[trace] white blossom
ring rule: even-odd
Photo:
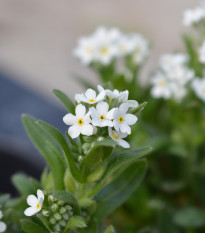
[[[113,118],[114,118],[113,122],[115,130],[119,132],[120,130],[123,133],[131,134],[131,129],[129,125],[132,125],[136,123],[137,119],[137,117],[135,115],[127,113],[129,106],[127,103],[122,103],[119,108],[116,108],[113,114]]]
[[[91,126],[90,112],[86,113],[86,107],[81,104],[80,104],[76,106],[75,113],[77,115],[74,115],[70,113],[65,115],[63,118],[64,123],[68,125],[71,125],[68,130],[69,135],[73,138],[76,138],[81,134],[88,136],[92,135],[94,131],[92,124]]]
[[[130,147],[129,143],[122,139],[125,138],[129,135],[128,134],[115,131],[116,130],[112,130],[112,128],[108,128],[109,135],[114,141],[118,143],[118,145],[119,145],[124,148],[130,148]]]
[[[97,92],[92,89],[88,89],[85,93],[84,95],[84,93],[80,94],[76,94],[75,97],[75,99],[77,103],[84,102],[90,104],[94,104],[103,100],[104,100],[105,96],[105,92],[103,91],[99,91],[101,92],[97,95],[96,93]]]
[[[192,81],[192,87],[196,95],[205,102],[205,78],[202,79],[196,78]]]
[[[205,40],[202,45],[199,49],[199,61],[204,64],[205,62]]]
[[[32,216],[38,213],[41,209],[43,204],[44,198],[44,194],[42,190],[37,190],[37,197],[34,195],[29,195],[27,198],[27,203],[30,207],[25,210],[24,213],[27,216]]]
[[[205,19],[205,8],[202,4],[202,6],[197,7],[194,9],[189,9],[184,12],[183,19],[183,24],[186,26],[191,26],[198,23],[203,20]]]
[[[4,223],[6,222],[0,221],[0,233],[5,232],[7,228],[6,224]],[[0,219],[4,218],[3,217],[3,213],[0,209]]]
[[[91,116],[92,120],[92,124],[95,126],[103,127],[107,126],[112,127],[113,125],[112,118],[113,120],[113,113],[115,109],[111,109],[109,112],[109,105],[105,102],[101,102],[96,105],[96,108],[92,107],[91,107],[89,111],[90,111]]]

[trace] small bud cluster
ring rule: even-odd
[[[57,200],[53,195],[49,195],[47,201],[48,205],[44,206],[42,210],[42,215],[47,218],[48,221],[53,232],[62,232],[66,225],[69,219],[73,214],[71,205],[65,203],[65,202]]]

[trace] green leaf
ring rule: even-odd
[[[174,218],[174,222],[178,225],[182,227],[200,227],[205,225],[205,212],[204,210],[193,207],[187,207],[185,208],[180,210],[175,214]]]
[[[116,232],[113,226],[112,225],[108,227],[104,232],[105,233],[115,233]]]
[[[75,114],[75,106],[71,100],[70,100],[68,96],[59,90],[55,89],[53,90],[52,91],[64,105],[68,111],[70,113]]]
[[[91,183],[96,181],[100,179],[102,176],[104,172],[106,167],[104,166],[99,166],[101,167],[97,167],[87,178],[87,181]]]
[[[66,189],[66,191],[73,193],[75,193],[76,189],[76,183],[72,175],[73,174],[71,174],[69,169],[67,169],[64,177],[64,182]]]
[[[8,194],[3,194],[5,195],[1,195],[0,198],[0,206],[4,204],[10,199],[10,195]]]
[[[106,186],[99,192],[95,198],[97,202],[97,207],[92,217],[91,222],[93,218],[99,222],[102,220],[113,211],[123,203],[124,203],[131,194],[139,185],[143,178],[145,174],[146,168],[146,161],[139,161],[134,163],[124,170],[119,176]]]
[[[33,118],[27,115],[23,115],[22,119],[24,127],[31,140],[36,147],[42,155],[48,164],[52,172],[53,177],[54,181],[55,187],[58,190],[64,190],[64,182],[63,182],[66,165],[65,166],[65,161],[64,156],[61,149],[53,138],[49,135],[36,124],[36,119]]]
[[[14,174],[16,175],[12,176],[12,182],[13,184],[21,195],[26,196],[30,195],[31,194],[36,194],[37,189],[32,185],[31,180],[29,180],[29,179],[26,175],[20,174]]]
[[[79,170],[76,165],[70,149],[67,143],[65,138],[64,137],[57,129],[50,125],[42,121],[38,121],[37,124],[44,130],[49,134],[59,143],[63,150],[66,156],[69,166],[71,172],[73,176],[78,182],[83,183],[85,180],[85,178],[84,178]]]
[[[66,226],[65,231],[71,228],[85,228],[87,226],[85,221],[82,217],[78,216],[72,216],[69,220]]]
[[[41,227],[38,225],[30,221],[26,220],[23,220],[22,219],[21,224],[23,231],[27,232],[28,233],[49,233],[49,231],[45,228]]]
[[[120,153],[115,155],[111,160],[103,177],[99,183],[95,185],[93,189],[88,193],[88,196],[91,197],[95,195],[104,184],[108,178],[112,176],[114,173],[116,176],[116,173],[119,174],[119,172],[123,171],[123,168],[127,165],[132,163],[140,159],[141,159],[150,152],[152,151],[152,148],[150,147],[145,147],[147,148],[143,148],[134,150],[128,150],[125,152]]]
[[[148,102],[145,102],[141,104],[136,108],[130,111],[131,114],[135,114],[135,115],[144,109]]]
[[[79,214],[79,206],[77,201],[74,196],[70,193],[65,191],[55,191],[53,194],[56,199],[63,201],[68,204],[72,205],[74,213],[77,214]]]
[[[107,148],[113,148],[116,144],[113,140],[109,139],[105,139],[102,141],[98,142],[94,145],[86,156],[81,160],[81,164],[83,165],[85,164],[92,167],[97,165],[102,161],[103,153],[103,149]]]
[[[44,190],[49,191],[55,190],[54,189],[54,182],[53,177],[51,172],[48,172],[48,168],[46,167],[43,172],[41,176],[41,183],[42,185]]]
[[[73,146],[77,148],[78,148],[78,144],[74,141],[76,140],[73,140],[69,134],[67,133],[69,132],[66,132],[66,136],[67,136],[69,140],[72,145]]]

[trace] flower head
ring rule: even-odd
[[[29,195],[27,199],[27,203],[30,207],[25,210],[24,214],[27,216],[32,216],[36,214],[41,210],[43,203],[44,199],[44,195],[43,191],[39,190],[37,190],[37,197],[34,195]]]
[[[204,19],[205,19],[205,9],[204,5],[200,5],[202,6],[199,6],[194,9],[189,9],[184,12],[183,19],[183,24],[186,26],[191,26],[198,23]]]
[[[85,93],[86,94],[81,93],[83,94],[77,94],[76,93],[75,98],[78,103],[80,102],[84,102],[90,104],[94,104],[100,101],[104,100],[105,96],[105,92],[103,91],[101,91],[98,95],[95,93],[97,92],[92,89],[88,89]]]
[[[192,88],[197,96],[205,102],[205,78],[202,79],[196,78],[192,81]]]
[[[81,134],[89,136],[93,134],[93,126],[89,123],[91,123],[90,115],[89,111],[87,114],[86,112],[86,108],[82,104],[78,104],[80,105],[77,105],[75,110],[76,116],[70,113],[64,116],[63,119],[64,123],[68,125],[72,125],[68,130],[69,135],[73,138],[75,138],[79,136]]]
[[[119,108],[116,108],[113,114],[114,122],[113,120],[113,125],[116,131],[121,131],[123,133],[131,134],[131,129],[129,125],[132,125],[136,123],[137,119],[137,117],[135,115],[127,113],[129,106],[127,103],[123,103],[125,104],[121,104]]]
[[[115,109],[113,109],[109,111],[109,105],[105,102],[101,102],[97,104],[96,108],[92,107],[91,106],[90,111],[89,109],[92,119],[92,124],[95,126],[103,127],[107,126],[112,127],[113,125],[112,118],[113,120],[113,113]]]
[[[125,138],[129,135],[128,134],[119,132],[116,131],[111,129],[111,128],[108,129],[109,135],[114,141],[118,143],[118,145],[122,146],[124,148],[130,148],[130,147],[129,143],[122,139]]]

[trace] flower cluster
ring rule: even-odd
[[[30,207],[25,210],[24,214],[27,216],[32,216],[40,212],[41,210],[41,215],[45,217],[50,225],[50,227],[53,231],[54,232],[62,232],[63,230],[66,226],[66,224],[69,219],[73,214],[72,210],[72,206],[56,199],[53,195],[44,195],[43,191],[39,190],[37,190],[37,197],[34,195],[29,195],[27,199],[27,202]]]
[[[169,54],[162,56],[159,62],[159,70],[152,76],[151,81],[151,82],[153,86],[151,90],[151,95],[155,98],[161,98],[168,99],[173,98],[176,100],[180,100],[186,95],[187,91],[185,87],[188,82],[193,79],[194,75],[194,72],[188,68],[187,69],[187,64],[188,58],[185,54],[181,54],[180,53],[176,54]]]
[[[190,26],[195,25],[202,22],[203,21],[205,21],[205,5],[203,4],[201,4],[201,5],[193,9],[189,9],[184,12],[183,19],[183,24],[186,26]]]
[[[3,232],[5,232],[7,228],[6,224],[2,221],[0,221],[0,229],[0,233]],[[3,213],[0,209],[0,220],[3,218]]]
[[[77,105],[75,109],[75,115],[70,113],[65,115],[63,119],[64,123],[70,126],[68,130],[68,134],[73,138],[77,138],[80,134],[90,136],[97,133],[98,131],[103,130],[102,134],[106,133],[116,142],[121,146],[125,148],[130,148],[129,144],[122,138],[124,138],[131,134],[131,130],[130,125],[137,123],[137,117],[129,112],[130,110],[138,107],[138,102],[134,100],[128,100],[129,91],[120,92],[117,90],[112,91],[104,88],[99,85],[98,88],[98,95],[95,90],[89,89],[84,93],[80,94],[76,94],[75,98]],[[108,127],[107,131],[105,127]]]
[[[125,57],[130,55],[134,64],[141,64],[149,54],[149,45],[147,41],[144,37],[139,34],[134,33],[126,35],[121,33],[118,29],[114,28],[110,29],[107,29],[103,27],[99,27],[91,36],[80,38],[78,42],[78,47],[74,51],[74,55],[82,61],[82,63],[87,65],[93,63],[99,63],[103,65],[109,65],[113,59]]]
[[[202,79],[196,78],[192,81],[191,87],[192,85],[192,88],[197,96],[205,102],[205,78]]]

